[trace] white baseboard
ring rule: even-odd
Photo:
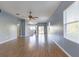
[[[57,46],[67,55],[70,57],[72,57],[69,53],[62,48],[56,41],[54,41]]]
[[[8,42],[12,40],[15,40],[17,38],[13,38],[11,39],[10,39],[0,42],[0,44],[3,44]]]

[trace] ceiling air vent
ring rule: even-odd
[[[1,10],[0,8],[0,12],[1,14]]]

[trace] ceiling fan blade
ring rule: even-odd
[[[31,20],[37,20],[35,19],[39,17],[32,17]]]
[[[39,17],[35,17],[33,18],[37,18]]]
[[[32,19],[39,18],[37,17],[32,17]]]
[[[35,20],[36,19],[32,17],[31,19]]]

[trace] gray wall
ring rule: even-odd
[[[50,18],[51,25],[54,26],[54,25],[62,27],[61,28],[61,30],[55,34],[53,34],[57,36],[58,34],[58,39],[55,39],[56,42],[67,52],[72,56],[75,57],[79,57],[79,44],[73,42],[68,40],[69,39],[65,39],[63,35],[63,12],[69,5],[73,3],[73,0],[72,2],[70,1],[63,1],[65,2],[61,2],[61,3],[55,12]]]
[[[5,12],[6,11],[2,11],[0,14],[0,43],[4,42],[8,40],[16,39],[17,37],[17,26],[18,22],[17,18],[10,14]]]

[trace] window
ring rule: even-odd
[[[75,2],[65,10],[63,14],[64,14],[64,37],[76,43],[79,43],[79,2]]]

